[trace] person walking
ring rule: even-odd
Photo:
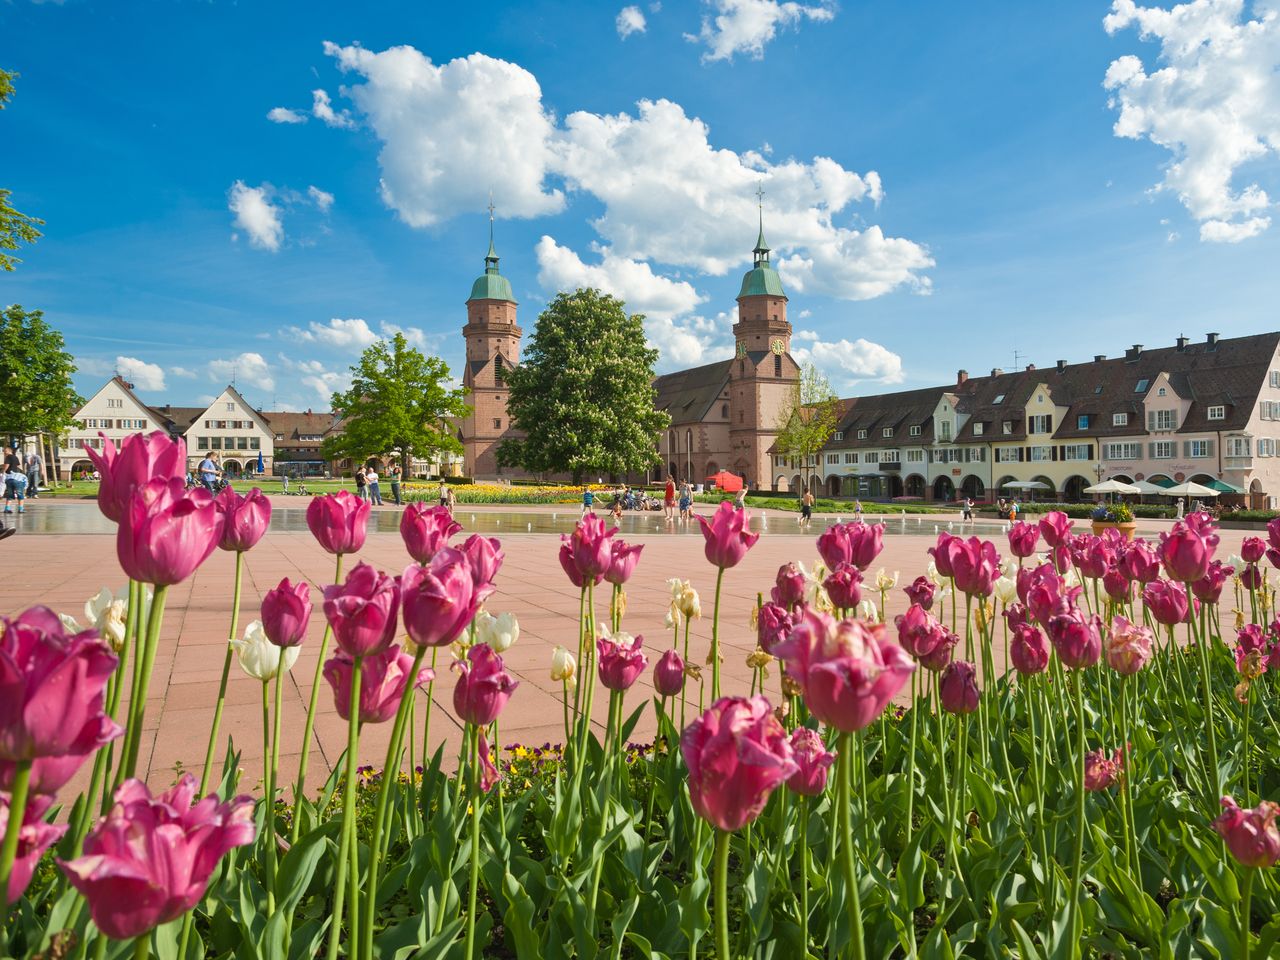
[[[403,504],[401,493],[401,484],[402,470],[398,463],[393,465],[389,472],[389,477],[391,493],[395,503],[398,507]]]
[[[746,500],[748,492],[748,487],[745,481],[735,497],[735,507],[739,510],[745,510],[746,506]]]
[[[4,477],[4,498],[5,502],[4,513],[9,514],[13,512],[11,503],[16,500],[17,504],[17,514],[25,513],[24,501],[26,497],[27,477],[19,466],[9,465]]]
[[[216,482],[220,472],[218,466],[215,454],[207,450],[197,469],[200,482],[211,494],[216,494]]]
[[[369,501],[372,505],[382,505],[383,502],[380,495],[379,476],[374,467],[368,467],[365,472],[365,478]]]
[[[691,516],[692,496],[692,487],[687,479],[680,484],[679,499],[679,514],[681,522],[688,522]]]
[[[676,492],[676,485],[673,475],[668,475],[664,490],[664,514],[667,522],[674,522],[675,518]]]
[[[28,455],[25,464],[28,483],[27,490],[29,499],[39,499],[38,495],[43,473],[43,460],[38,449]]]
[[[366,470],[365,466],[361,465],[356,470],[354,476],[356,487],[356,492],[359,499],[367,501],[368,497]]]
[[[962,504],[962,521],[972,522],[973,518],[973,512],[974,502],[971,497],[966,497]]]
[[[800,521],[803,526],[807,527],[811,524],[812,518],[812,512],[814,501],[814,497],[811,490],[806,490],[801,499],[801,516]]]

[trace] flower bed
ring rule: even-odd
[[[279,692],[313,616],[313,586],[284,580],[264,597],[260,618],[240,631],[234,603],[224,673],[238,665],[263,685],[264,798],[239,795],[237,755],[215,776],[222,698],[202,770],[157,796],[134,777],[167,592],[221,547],[240,560],[265,534],[271,506],[264,496],[184,490],[182,446],[157,433],[98,453],[101,509],[118,524],[117,551],[131,587],[86,605],[87,630],[39,606],[3,622],[0,657],[0,893],[8,898],[0,956],[332,957],[829,956],[1275,956],[1280,927],[1276,752],[1280,623],[1275,618],[1280,521],[1224,563],[1212,519],[1193,514],[1155,543],[1077,533],[1061,511],[1011,527],[1000,543],[941,534],[905,591],[911,606],[892,626],[877,621],[898,575],[874,569],[885,531],[874,523],[835,524],[816,538],[819,565],[784,564],[755,615],[750,690],[722,685],[720,596],[758,537],[729,503],[702,518],[703,554],[691,571],[715,578],[710,604],[684,579],[670,580],[669,637],[644,639],[625,632],[625,589],[643,554],[590,515],[559,546],[558,563],[582,595],[582,619],[548,658],[562,695],[562,742],[494,750],[504,706],[521,691],[501,655],[520,639],[515,618],[483,609],[504,564],[498,540],[470,536],[442,509],[410,504],[400,525],[409,564],[398,578],[361,562],[342,575],[343,558],[362,549],[370,507],[347,492],[312,499],[306,517],[319,548],[334,557],[336,583],[323,585],[324,636],[302,733],[280,725]],[[315,716],[330,708],[348,724],[348,752],[318,793],[306,774]],[[450,683],[452,717],[466,730],[456,775],[447,775],[432,713],[434,684]],[[378,771],[357,761],[368,724],[389,724],[388,749]],[[625,716],[622,695],[650,668],[657,698]],[[278,757],[302,744],[297,782],[279,783]],[[92,768],[90,787],[79,800],[60,794],[79,766]],[[710,649],[691,649],[689,622],[711,615]],[[641,712],[654,710],[654,742],[630,743]],[[996,670],[996,649],[1014,669]]]

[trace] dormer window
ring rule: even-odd
[[[839,441],[844,440],[844,435],[843,431],[835,431],[834,436],[834,440]]]
[[[1012,435],[1014,431],[1014,422],[1009,420],[1002,421],[1002,433],[1005,435]]]
[[[1207,407],[1207,419],[1212,420],[1225,420],[1225,406],[1221,405],[1216,405]]]
[[[984,424],[980,422],[975,422],[973,425],[973,433],[975,436],[979,436],[983,435],[984,429]]]
[[[921,429],[920,425],[912,425],[909,429],[909,435],[913,437],[917,437],[921,435]]]
[[[867,438],[867,429],[859,429],[857,432],[857,439],[862,440]]]
[[[1166,396],[1167,392],[1166,387],[1159,387],[1157,393],[1157,395],[1161,397]]]
[[[886,427],[882,429],[882,438],[892,438],[894,434],[894,429],[891,427]]]
[[[1090,424],[1090,417],[1086,414],[1078,415],[1077,422],[1077,428],[1081,430],[1088,429]]]

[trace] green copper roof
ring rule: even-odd
[[[489,299],[515,302],[509,281],[499,273],[499,258],[496,252],[493,236],[492,206],[490,212],[490,244],[485,258],[486,266],[485,273],[474,282],[469,300]]]
[[[785,297],[779,275],[765,259],[744,275],[740,291],[739,297],[762,295]]]

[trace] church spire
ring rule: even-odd
[[[498,257],[494,243],[494,214],[495,208],[492,196],[491,191],[488,205],[490,229],[489,246],[485,259],[486,265],[486,273],[498,274]]]
[[[754,256],[754,263],[757,267],[768,264],[770,249],[765,240],[763,232],[763,213],[762,204],[764,193],[762,183],[758,188],[756,193],[758,202],[759,226],[758,238],[753,252]]]

